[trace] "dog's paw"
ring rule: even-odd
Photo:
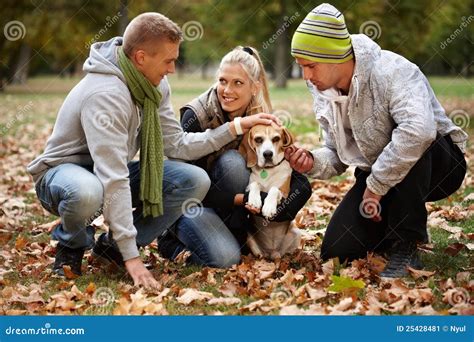
[[[262,214],[265,218],[270,219],[276,215],[277,211],[277,206],[274,204],[266,201],[262,209]]]
[[[247,201],[247,205],[248,205],[254,209],[260,211],[261,207],[262,207],[262,203],[261,199],[260,194],[254,195],[251,193],[250,192],[248,203]]]

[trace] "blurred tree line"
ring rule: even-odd
[[[91,44],[96,41],[106,40],[122,33],[130,19],[143,12],[152,11],[163,13],[184,28],[186,24],[198,22],[198,36],[182,43],[178,71],[188,69],[199,70],[205,78],[208,68],[220,60],[225,53],[237,45],[252,45],[260,51],[267,70],[278,87],[285,87],[288,78],[297,75],[290,53],[291,37],[297,26],[319,2],[299,0],[245,0],[233,1],[211,0],[113,0],[2,0],[1,21],[3,32],[0,39],[0,91],[9,83],[23,83],[31,74],[54,73],[65,76],[80,73]],[[426,72],[432,74],[461,74],[469,77],[473,72],[472,60],[474,39],[474,0],[364,0],[360,1],[344,0],[334,0],[329,2],[344,13],[350,33],[363,32],[372,37],[381,47],[401,54],[420,66]]]

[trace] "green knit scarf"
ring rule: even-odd
[[[136,68],[120,47],[118,53],[119,57],[118,62],[134,101],[143,108],[143,116],[141,130],[140,163],[140,199],[143,203],[143,215],[156,217],[163,214],[162,192],[163,172],[163,162],[164,158],[162,134],[160,122],[157,112],[162,96],[158,89],[152,85],[150,81],[140,72]]]

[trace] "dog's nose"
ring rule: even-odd
[[[267,160],[272,158],[273,154],[273,152],[269,150],[265,151],[263,153],[264,158]]]

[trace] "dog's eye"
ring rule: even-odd
[[[273,143],[276,143],[280,141],[280,137],[276,136],[278,137],[274,137],[272,140]]]
[[[263,140],[261,137],[257,137],[254,139],[255,143],[260,144],[264,141]]]

